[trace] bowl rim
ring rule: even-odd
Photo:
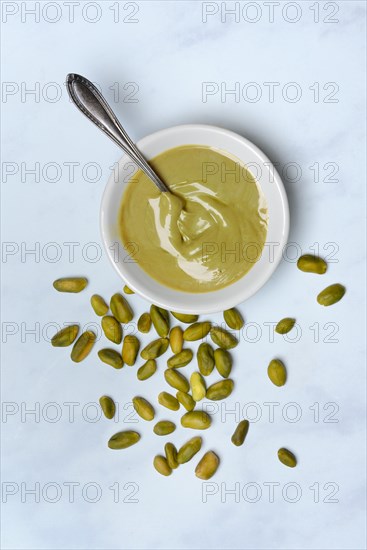
[[[251,141],[237,133],[218,126],[203,124],[184,124],[161,129],[144,137],[136,142],[137,147],[143,151],[147,147],[151,146],[154,142],[182,132],[193,133],[192,141],[187,141],[187,145],[195,145],[195,133],[209,131],[231,138],[252,152],[271,168],[282,208],[282,236],[279,243],[279,251],[271,262],[266,274],[250,287],[238,292],[238,287],[234,296],[218,303],[216,297],[223,289],[202,293],[192,293],[180,291],[158,284],[162,287],[181,296],[195,297],[198,301],[194,306],[180,303],[179,309],[172,303],[156,297],[153,290],[147,287],[143,288],[138,285],[121,271],[120,263],[114,260],[110,245],[111,241],[108,237],[107,220],[105,215],[113,188],[116,184],[113,172],[109,176],[102,195],[100,209],[100,229],[103,245],[107,256],[122,280],[137,294],[148,301],[166,309],[191,314],[204,314],[215,313],[236,306],[249,298],[259,291],[269,280],[278,266],[282,258],[282,252],[288,240],[290,222],[289,205],[283,181],[271,160]],[[213,296],[213,306],[200,307],[199,296]],[[127,162],[132,162],[125,152],[115,163],[119,166]],[[233,287],[245,279],[246,275],[225,288],[226,289]],[[162,152],[176,146],[162,148]],[[156,284],[155,280],[148,275],[149,279]],[[127,181],[122,187],[125,189]],[[160,153],[154,153],[153,157]],[[150,155],[146,155],[149,161]],[[226,151],[232,155],[231,151]],[[120,201],[123,194],[122,190]]]

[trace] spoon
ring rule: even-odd
[[[81,112],[86,116],[101,130],[121,148],[138,166],[162,192],[170,192],[168,188],[161,180],[143,156],[121,125],[116,116],[104,98],[98,90],[89,80],[82,76],[77,74],[72,73],[67,75],[66,84],[69,95],[71,99]]]

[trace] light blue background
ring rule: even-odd
[[[37,22],[23,11],[35,3],[3,2],[3,9],[19,11],[3,20],[3,77],[6,93],[3,97],[3,170],[17,170],[2,180],[3,285],[2,289],[3,505],[2,542],[5,549],[192,549],[365,549],[364,490],[365,379],[364,356],[364,229],[362,224],[365,183],[364,128],[365,2],[319,2],[319,22],[315,22],[314,2],[298,2],[299,21],[290,23],[297,13],[281,2],[270,23],[267,3],[257,2],[258,23],[231,16],[221,22],[221,3],[168,1],[120,3],[119,22],[114,23],[113,2],[99,2],[101,19],[93,24],[82,18],[83,1],[76,6],[74,23],[69,22],[66,4],[59,1],[60,21],[47,22],[58,15],[52,5]],[[131,417],[130,399],[138,393],[154,401],[163,386],[163,359],[154,378],[142,384],[136,380],[135,367],[116,371],[100,364],[95,353],[80,365],[71,364],[67,349],[52,350],[44,334],[48,323],[97,322],[88,302],[94,291],[108,298],[122,286],[104,255],[96,262],[90,260],[101,245],[98,224],[100,198],[111,167],[118,159],[119,151],[69,104],[63,83],[67,72],[79,72],[98,84],[134,140],[162,128],[183,123],[206,123],[231,128],[253,141],[280,167],[292,209],[289,258],[316,248],[333,260],[323,278],[298,272],[293,260],[283,261],[269,283],[255,296],[240,306],[249,328],[234,353],[236,389],[230,399],[213,413],[214,427],[204,436],[204,450],[213,449],[221,456],[221,466],[209,487],[193,476],[194,462],[181,467],[169,478],[160,477],[152,468],[152,456],[162,451],[165,440],[153,436],[150,425]],[[202,99],[203,81],[228,89],[254,81],[263,94],[257,103],[218,94]],[[91,284],[81,295],[59,295],[51,288],[54,278],[71,274],[86,275]],[[115,431],[134,426],[143,436],[138,446],[122,452],[110,452],[105,443]],[[104,392],[120,403],[120,422],[87,420],[96,412],[92,405]],[[288,315],[295,315],[301,331],[295,344],[279,336],[272,340],[267,324]],[[332,308],[321,308],[314,299],[323,286],[340,281],[348,287],[344,300]],[[270,385],[266,375],[267,363],[276,355],[286,362],[290,379],[283,389]],[[244,447],[237,449],[228,442],[235,425],[245,413],[254,420]],[[61,166],[60,180],[51,183],[52,169],[36,183],[33,176],[21,174],[38,162],[41,169],[53,161]],[[281,445],[293,449],[300,462],[294,471],[278,463],[276,452]],[[297,102],[286,101],[281,92],[289,82],[296,82],[303,96]],[[91,161],[99,164],[102,173],[94,184],[83,177],[82,168]],[[298,181],[282,170],[287,163],[295,163],[302,172]],[[178,446],[192,435],[180,427],[171,438]],[[149,307],[135,295],[131,300],[137,315]],[[40,503],[24,491],[40,483]],[[39,82],[40,97],[21,94]],[[271,103],[266,82],[279,82]],[[78,162],[72,183],[65,163]],[[74,502],[70,502],[66,483],[76,483]],[[77,243],[74,262],[67,255],[69,242]],[[126,95],[138,86],[135,103],[126,102]],[[40,247],[39,257],[25,254],[24,248]],[[100,500],[92,504],[93,491],[92,482],[101,492]],[[110,487],[117,482],[121,490],[117,503]],[[25,409],[40,408],[39,417],[24,415]],[[157,418],[178,418],[176,413],[160,411]],[[77,403],[73,422],[68,417],[70,402]],[[61,259],[51,262],[55,249],[47,243],[56,243]],[[120,101],[116,102],[110,87],[119,85]],[[203,9],[217,11],[203,22]],[[62,91],[59,101],[50,101],[54,90]],[[269,483],[275,483],[274,499],[269,498]],[[297,411],[302,415],[298,422],[288,421]],[[314,180],[316,162],[320,168],[319,182]],[[272,421],[267,403],[274,403],[274,417]],[[337,166],[333,183],[326,177]],[[50,421],[56,412],[62,416],[58,422]],[[315,102],[315,82],[321,93]],[[92,5],[85,16],[95,17]],[[334,90],[333,102],[324,102]],[[246,18],[256,18],[251,9]],[[210,317],[220,323],[221,315]],[[25,333],[35,327],[36,335]],[[237,495],[225,493],[236,488]]]

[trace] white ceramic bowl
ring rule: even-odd
[[[237,157],[254,175],[266,198],[269,217],[267,238],[262,255],[249,272],[241,279],[225,288],[211,292],[193,294],[179,291],[163,286],[142,270],[134,259],[136,252],[135,246],[124,248],[119,237],[118,224],[118,215],[123,192],[133,172],[131,159],[125,155],[119,160],[118,173],[112,173],[106,186],[102,199],[100,221],[102,239],[108,256],[117,272],[129,287],[150,302],[167,309],[184,313],[194,313],[201,314],[222,311],[236,305],[250,297],[262,287],[272,275],[281,259],[283,249],[287,241],[289,229],[289,211],[287,199],[283,184],[278,173],[270,161],[254,144],[237,134],[222,128],[206,125],[183,125],[161,130],[140,140],[137,145],[148,160],[167,149],[188,144],[206,145],[220,149]]]

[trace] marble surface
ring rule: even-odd
[[[269,3],[165,1],[119,2],[74,2],[74,16],[68,2],[2,2],[3,62],[2,300],[2,544],[4,549],[347,549],[365,549],[365,474],[364,261],[363,208],[365,187],[364,142],[364,2],[318,2],[312,2],[275,3],[273,15]],[[235,355],[234,377],[237,387],[228,401],[212,406],[213,428],[204,434],[204,450],[214,449],[222,459],[215,478],[203,483],[193,475],[195,461],[182,467],[167,479],[153,471],[152,457],[163,450],[165,440],[152,435],[152,426],[133,415],[130,400],[136,393],[152,399],[163,387],[164,360],[159,362],[159,372],[149,381],[138,383],[134,367],[116,371],[100,364],[95,353],[78,366],[70,361],[68,349],[51,349],[49,338],[65,321],[98,326],[88,302],[92,292],[108,297],[122,286],[102,251],[98,223],[101,192],[120,152],[69,104],[63,82],[67,72],[79,72],[98,84],[135,140],[161,128],[183,123],[207,123],[233,129],[256,143],[277,165],[282,173],[291,207],[291,233],[285,259],[269,282],[258,294],[239,306],[247,322]],[[329,258],[329,270],[323,278],[299,273],[293,260],[302,252],[318,249]],[[56,277],[82,273],[91,280],[88,289],[80,295],[57,295],[51,284]],[[127,451],[112,452],[105,443],[115,431],[134,428],[142,434],[142,442]],[[323,286],[340,281],[348,287],[344,300],[332,308],[320,308],[314,298]],[[267,363],[277,355],[288,365],[289,381],[283,389],[270,385],[266,375]],[[102,393],[109,394],[120,404],[117,422],[100,418],[95,404]],[[270,325],[286,315],[296,316],[299,327],[289,338],[274,337]],[[252,421],[245,446],[236,449],[229,441],[235,425],[243,416]],[[292,471],[277,462],[277,448],[287,446],[298,456],[299,466]],[[178,446],[193,435],[180,426],[171,438]],[[137,316],[149,306],[135,295],[131,300]],[[159,409],[158,419],[177,419],[177,414]],[[241,10],[226,16],[224,9]],[[40,14],[30,14],[37,3]],[[221,323],[220,314],[210,317]]]

